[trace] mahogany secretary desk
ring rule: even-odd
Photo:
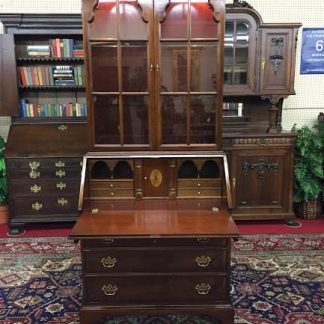
[[[83,0],[82,5],[83,34],[87,80],[88,131],[89,149],[84,158],[79,202],[80,214],[70,236],[81,241],[83,272],[83,303],[80,313],[80,320],[82,324],[104,322],[108,315],[138,315],[189,314],[210,316],[214,322],[233,323],[234,313],[230,298],[230,261],[231,239],[239,234],[230,214],[231,194],[226,154],[222,151],[222,128],[224,26],[225,4],[223,0],[198,1],[186,0],[156,1],[152,0],[105,1]]]

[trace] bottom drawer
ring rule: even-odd
[[[216,275],[212,274],[208,275],[194,274],[187,275],[183,274],[160,274],[158,275],[146,275],[120,276],[122,275],[100,276],[96,275],[92,276],[85,276],[84,283],[84,299],[85,303],[102,303],[117,304],[121,303],[134,304],[144,303],[145,304],[181,304],[194,303],[196,304],[212,302],[212,303],[225,301],[227,297],[226,291],[229,278],[225,275]]]

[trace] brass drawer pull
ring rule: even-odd
[[[60,177],[61,178],[65,176],[66,174],[64,170],[60,170],[56,171],[56,176]]]
[[[63,124],[61,125],[59,125],[58,128],[59,131],[65,131],[69,128],[65,125]]]
[[[32,209],[37,211],[42,209],[43,207],[42,203],[36,202],[34,203],[32,203]]]
[[[36,184],[35,184],[30,187],[30,191],[33,193],[37,193],[41,192],[41,186],[40,186]]]
[[[59,198],[57,201],[58,204],[62,206],[66,205],[68,202],[68,200],[64,198]]]
[[[207,244],[209,242],[209,238],[203,237],[201,238],[197,238],[198,245],[199,244]]]
[[[40,167],[40,162],[34,161],[32,162],[30,162],[29,165],[32,170],[38,169],[39,165]]]
[[[200,284],[196,284],[195,289],[199,295],[206,295],[210,292],[211,288],[212,287],[208,284],[202,283]]]
[[[108,284],[106,285],[105,285],[101,288],[103,291],[105,295],[110,296],[111,296],[115,295],[118,289],[118,286],[116,285]]]
[[[107,256],[109,257],[105,257],[101,259],[101,264],[102,262],[103,267],[108,268],[113,268],[115,265],[117,261],[117,259],[113,257]]]
[[[38,172],[32,169],[30,173],[29,174],[30,178],[35,179],[39,178],[40,176],[40,172]]]
[[[65,163],[61,161],[57,161],[56,163],[55,161],[55,166],[58,167],[65,167]]]
[[[114,239],[112,238],[107,238],[103,239],[103,241],[104,243],[109,245],[113,243],[114,241]]]
[[[196,257],[195,261],[199,267],[208,267],[212,259],[208,256],[203,255],[199,257]]]
[[[56,184],[56,188],[62,190],[66,188],[66,183],[60,182]]]

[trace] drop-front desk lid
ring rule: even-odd
[[[230,214],[230,211],[225,207],[215,207],[215,200],[163,199],[150,199],[148,200],[124,200],[102,201],[94,200],[86,202],[82,211],[70,235],[71,238],[95,238],[108,236],[125,237],[133,236],[144,237],[233,237],[237,237],[239,233],[238,229]]]

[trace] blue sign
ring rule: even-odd
[[[302,41],[301,63],[300,74],[324,74],[324,28],[303,28]]]

